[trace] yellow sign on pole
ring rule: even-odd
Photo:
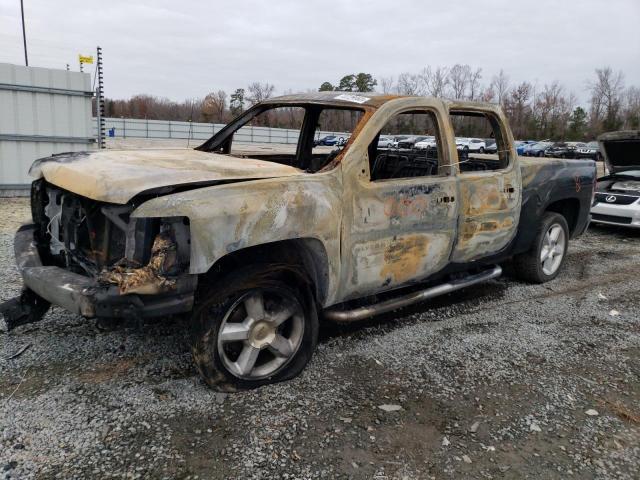
[[[79,55],[79,62],[85,64],[93,64],[93,56],[87,56]]]

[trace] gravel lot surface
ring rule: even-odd
[[[640,234],[617,229],[594,228],[572,244],[565,270],[553,283],[531,286],[505,278],[355,327],[324,326],[320,346],[308,369],[296,380],[246,393],[227,395],[208,391],[191,365],[185,320],[170,319],[147,325],[141,330],[126,328],[104,333],[95,324],[54,307],[42,322],[0,334],[0,478],[465,478],[638,478],[640,455]],[[12,254],[13,231],[29,217],[27,199],[0,199],[0,301],[18,294],[20,285]],[[27,346],[20,356],[9,358]]]

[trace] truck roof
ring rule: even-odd
[[[363,107],[378,108],[389,101],[404,98],[430,98],[437,99],[433,97],[414,95],[407,95],[387,94],[375,92],[322,91],[324,92],[314,92],[302,93],[273,97],[260,103],[273,105],[282,104],[310,104],[333,105],[339,107],[357,108],[359,104]],[[456,101],[452,102],[442,99],[438,99],[457,107],[489,106],[496,107],[496,104],[479,102],[463,101]]]

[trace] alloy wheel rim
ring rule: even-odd
[[[548,230],[545,235],[540,253],[540,260],[543,272],[546,275],[553,275],[559,268],[563,258],[565,250],[566,242],[565,234],[563,228],[558,224],[553,224]]]
[[[303,309],[297,298],[288,291],[277,289],[255,289],[244,294],[230,307],[222,321],[218,335],[218,351],[221,361],[230,373],[241,379],[256,380],[272,376],[281,370],[295,356],[301,345],[304,332],[304,318]]]

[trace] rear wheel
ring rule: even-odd
[[[202,377],[208,385],[217,390],[230,391],[253,388],[290,379],[298,375],[310,360],[317,341],[318,329],[318,319],[314,301],[308,288],[298,288],[304,282],[292,282],[283,271],[273,267],[261,266],[245,268],[210,285],[201,295],[200,305],[194,310],[192,351],[194,360]]]
[[[543,215],[531,248],[528,252],[517,255],[513,260],[512,270],[516,277],[534,283],[543,283],[554,279],[559,273],[564,262],[568,246],[569,232],[567,222],[562,215],[552,212],[548,212]]]
[[[481,154],[485,153],[485,151],[484,147],[480,147],[479,152]]]

